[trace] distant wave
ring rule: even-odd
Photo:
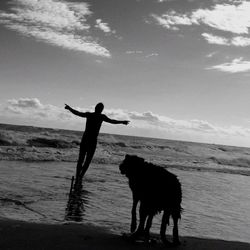
[[[166,166],[166,165],[164,166],[168,169],[176,169],[184,171],[192,171],[207,172],[211,172],[224,173],[228,174],[239,175],[250,176],[250,170],[240,169],[239,170],[235,169],[219,168],[200,167],[198,166],[190,166],[174,165],[170,165]]]
[[[61,148],[71,148],[73,146],[72,143],[64,140],[58,139],[51,139],[39,137],[35,138],[34,138],[27,140],[27,144],[30,146],[40,147],[44,147]]]
[[[118,147],[116,146],[121,147],[127,147],[126,143],[122,142],[108,142],[100,141],[99,144],[106,147],[107,146],[114,147]]]
[[[12,139],[14,138],[7,133],[1,132],[0,133],[0,146],[14,146],[18,144]]]
[[[153,151],[164,150],[174,151],[173,152],[187,153],[184,149],[176,147],[174,147],[163,145],[150,144],[150,143],[145,144],[145,142],[140,143],[126,142],[126,143],[122,141],[110,142],[103,141],[99,141],[99,145],[100,145],[104,147],[121,148],[128,148],[132,149],[145,150],[149,151],[149,150]]]
[[[243,168],[250,168],[250,159],[242,158],[233,158],[229,159],[223,158],[210,157],[209,159],[213,161],[218,164],[222,165],[235,166]]]

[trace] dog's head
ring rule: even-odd
[[[128,176],[126,177],[130,176],[131,172],[133,174],[138,168],[139,167],[144,163],[144,159],[139,157],[135,155],[126,155],[124,160],[123,161],[120,165],[119,167],[121,174]]]

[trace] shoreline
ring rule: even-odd
[[[62,224],[47,224],[26,222],[2,218],[0,220],[0,249],[25,249],[29,250],[44,249],[56,249],[60,250],[67,249],[96,249],[114,250],[121,249],[132,249],[142,250],[151,248],[152,249],[166,249],[166,247],[160,242],[150,246],[146,243],[134,243],[126,241],[121,237],[121,232],[113,233],[107,229],[89,224],[66,223]],[[236,250],[234,249],[243,250],[250,250],[250,243],[231,241],[226,241],[218,239],[199,238],[184,236],[180,236],[181,246],[170,248],[173,249],[194,250],[198,249],[209,250],[211,249],[216,250]]]

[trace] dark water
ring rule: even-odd
[[[0,161],[0,216],[28,221],[50,223],[65,223],[72,220],[78,223],[90,223],[106,227],[118,233],[129,231],[130,224],[131,194],[125,177],[120,174],[117,165],[92,164],[85,178],[81,195],[70,201],[68,194],[70,186],[71,178],[75,171],[75,163],[51,162],[40,163],[36,162],[29,163],[18,161]],[[180,224],[180,235],[216,238],[246,242],[250,242],[250,177],[239,173],[227,173],[214,171],[212,167],[207,171],[200,171],[192,168],[183,170],[175,167],[168,169],[177,175],[182,183],[183,193],[183,205],[184,210]],[[152,231],[159,233],[160,214],[154,220]],[[171,225],[166,233],[171,234],[172,229]]]

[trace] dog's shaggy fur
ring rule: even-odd
[[[166,244],[170,244],[166,239],[165,233],[167,225],[169,224],[169,217],[171,216],[174,222],[173,233],[173,244],[179,244],[178,227],[178,221],[181,217],[181,206],[182,196],[181,185],[177,177],[162,167],[144,161],[144,159],[133,155],[126,155],[125,159],[119,166],[121,174],[125,174],[129,181],[129,185],[133,196],[133,201],[131,226],[132,238],[135,239],[141,236],[143,236],[149,239],[149,231],[152,224],[152,220],[154,215],[162,211],[163,211],[163,214],[160,233],[162,241]],[[136,208],[139,201],[140,203],[140,207],[139,211],[140,217],[139,225],[136,230]],[[146,221],[146,228],[145,226]]]

